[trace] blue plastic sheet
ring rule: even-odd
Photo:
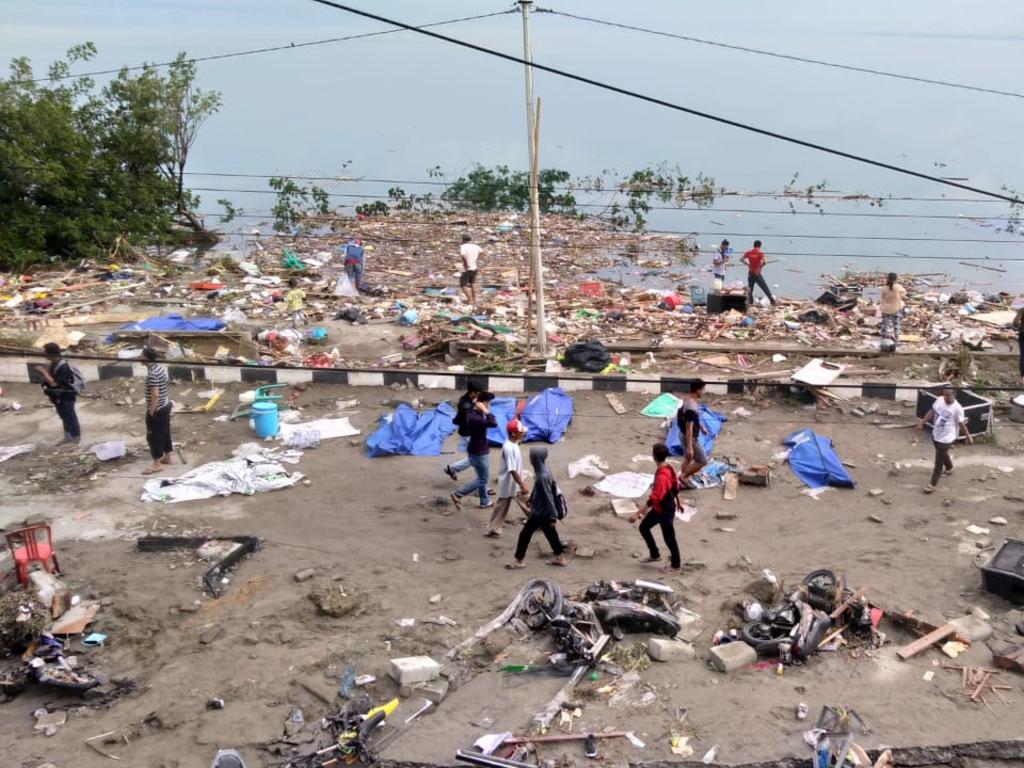
[[[126,324],[120,329],[126,331],[192,331],[196,332],[211,331],[217,331],[225,328],[225,323],[218,318],[200,317],[186,318],[179,314],[171,313],[164,316],[154,316],[142,321]]]
[[[573,398],[560,388],[548,388],[529,400],[519,418],[527,429],[525,441],[543,441],[554,443],[561,439],[573,418]]]
[[[828,486],[854,488],[856,484],[833,449],[831,439],[820,435],[808,428],[791,433],[784,438],[784,444],[790,448],[789,462],[790,466],[799,479],[810,488],[817,488]]]
[[[366,441],[367,456],[371,458],[394,455],[440,456],[443,441],[457,429],[452,420],[456,414],[454,407],[447,403],[441,403],[434,409],[420,413],[408,405],[400,404],[393,414],[386,414],[381,417],[381,425]]]
[[[707,434],[700,433],[697,438],[706,456],[710,457],[717,437],[721,432],[723,423],[729,419],[727,415],[710,409],[704,402],[699,405],[699,414],[700,424],[707,430]],[[681,431],[677,419],[673,418],[666,441],[671,455],[680,456],[684,454],[684,450]]]
[[[493,446],[501,446],[507,438],[507,424],[515,415],[517,402],[515,398],[507,397],[496,397],[490,404],[490,411],[495,417],[498,426],[489,429],[487,434],[489,443]]]

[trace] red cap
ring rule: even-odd
[[[524,433],[527,431],[522,422],[517,419],[511,419],[507,424],[507,429],[509,433],[518,433],[516,434]]]

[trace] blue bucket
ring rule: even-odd
[[[276,436],[279,430],[278,407],[277,403],[272,401],[258,401],[252,404],[251,411],[255,430],[258,437],[262,439]]]

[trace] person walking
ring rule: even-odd
[[[306,318],[304,310],[304,304],[306,296],[305,291],[298,286],[298,281],[294,276],[288,279],[288,285],[290,289],[284,298],[288,311],[291,316],[291,325],[294,330],[305,323]]]
[[[894,271],[887,274],[886,285],[881,288],[880,307],[882,318],[880,334],[883,339],[887,338],[891,327],[892,348],[895,349],[899,342],[901,330],[901,318],[904,300],[907,292],[905,287],[897,283],[898,276]]]
[[[153,464],[142,472],[145,476],[162,471],[163,467],[173,463],[172,456],[173,448],[170,425],[172,407],[168,390],[169,381],[167,367],[158,362],[158,353],[154,348],[146,347],[143,351],[144,364],[147,369],[145,384],[146,416],[145,420],[147,440]]]
[[[713,278],[715,281],[715,289],[720,291],[724,284],[726,275],[726,271],[732,252],[728,239],[723,239],[712,261]]]
[[[478,259],[483,252],[480,246],[472,242],[472,237],[467,233],[462,236],[462,244],[460,248],[460,256],[462,267],[460,278],[460,286],[468,301],[472,304],[476,304],[475,282],[478,268]]]
[[[491,392],[479,392],[473,403],[473,408],[466,413],[464,429],[467,439],[467,458],[464,463],[475,470],[475,478],[451,493],[451,499],[457,508],[461,510],[461,498],[478,490],[481,510],[494,506],[489,495],[488,484],[490,471],[489,460],[489,452],[490,448],[487,433],[488,429],[498,426],[495,417],[490,411],[489,402],[495,398]],[[454,466],[445,469],[455,470]]]
[[[677,417],[684,454],[683,462],[680,471],[680,484],[684,487],[691,487],[690,478],[706,466],[708,459],[699,439],[702,434],[707,434],[707,428],[700,422],[700,404],[706,385],[702,379],[696,379],[691,385],[691,390],[677,412]]]
[[[348,278],[357,292],[361,290],[363,286],[363,277],[365,269],[365,248],[362,240],[355,238],[351,238],[343,248],[344,256],[344,267],[345,273]]]
[[[474,377],[468,377],[466,381],[466,390],[459,399],[456,408],[456,414],[452,421],[458,429],[458,434],[462,437],[469,437],[467,421],[467,416],[474,408],[476,400],[483,388]],[[458,474],[471,467],[468,457],[453,464],[445,465],[444,471],[454,482],[458,482]]]
[[[753,304],[754,296],[753,292],[755,285],[760,287],[772,305],[777,304],[763,275],[762,271],[767,259],[761,249],[762,244],[761,240],[755,240],[752,249],[743,254],[740,260],[748,265],[748,301]]]
[[[935,462],[929,484],[924,487],[923,492],[929,494],[934,492],[942,474],[950,475],[955,470],[949,453],[961,430],[967,443],[973,443],[973,439],[968,430],[963,407],[956,401],[954,388],[947,387],[942,390],[942,397],[936,399],[932,407],[918,425],[917,430],[922,431],[925,425],[930,422],[932,426],[932,436],[935,452]]]
[[[63,354],[59,345],[53,342],[49,342],[44,345],[43,350],[49,364],[35,366],[35,370],[43,378],[42,389],[53,405],[63,425],[64,437],[61,443],[78,444],[81,438],[81,431],[75,407],[77,398],[82,386],[81,379]]]
[[[662,569],[664,573],[681,574],[681,556],[675,535],[674,523],[679,487],[678,479],[674,469],[666,462],[670,452],[664,443],[657,443],[653,446],[652,455],[657,466],[652,490],[645,506],[628,519],[631,524],[640,520],[639,531],[648,549],[648,557],[640,561],[644,563],[654,563],[660,561],[661,556],[651,530],[656,526],[660,526],[663,538],[670,555],[670,564]]]
[[[516,418],[507,423],[508,437],[501,448],[501,467],[499,472],[497,501],[485,535],[492,537],[500,537],[503,533],[503,528],[508,511],[513,501],[526,496],[529,491],[523,479],[523,461],[520,444],[527,431],[524,425]]]
[[[534,484],[530,497],[530,516],[519,535],[513,561],[505,564],[506,569],[521,569],[526,567],[524,561],[530,541],[537,530],[542,531],[555,556],[546,563],[554,566],[563,567],[567,565],[565,554],[566,548],[561,541],[556,528],[558,517],[557,486],[546,464],[548,450],[542,446],[530,449],[529,457],[535,476]]]
[[[1020,307],[1012,323],[1013,328],[1017,333],[1017,339],[1019,355],[1019,370],[1022,386],[1024,386],[1024,307]]]

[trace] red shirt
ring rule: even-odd
[[[745,253],[743,258],[748,264],[748,271],[752,274],[760,274],[765,261],[765,256],[759,248],[753,248]]]
[[[662,512],[662,502],[668,494],[677,488],[677,477],[673,468],[667,464],[664,464],[657,468],[652,490],[649,499],[649,503],[652,509],[656,512]]]

